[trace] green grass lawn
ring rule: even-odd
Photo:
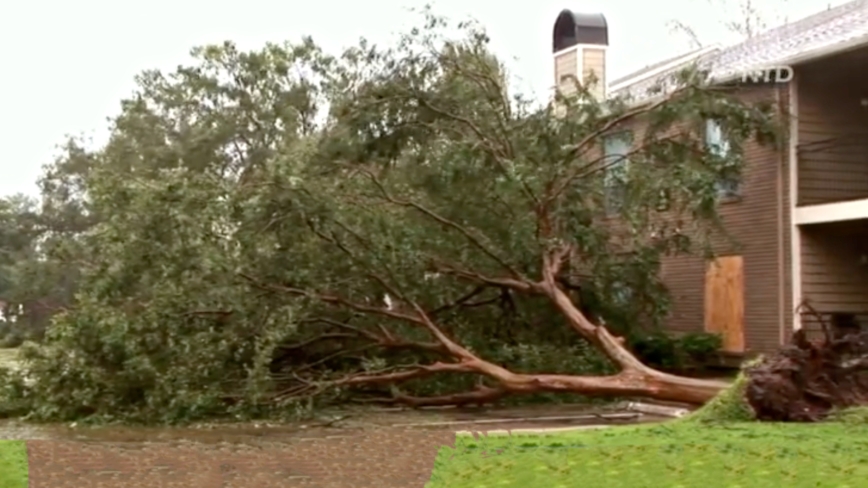
[[[28,467],[26,447],[24,441],[0,440],[0,487],[5,488],[27,488],[28,484]]]
[[[602,487],[658,488],[767,487],[866,487],[868,480],[868,425],[840,423],[791,424],[742,423],[705,425],[697,422],[674,421],[669,423],[536,435],[491,436],[480,438],[458,437],[455,449],[445,447],[439,452],[432,477],[426,488],[539,487],[543,488]]]

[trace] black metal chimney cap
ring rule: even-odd
[[[553,52],[557,52],[579,44],[584,44],[608,46],[608,32],[606,19],[602,13],[592,14],[574,13],[569,10],[565,9],[558,16],[555,22],[553,33]]]

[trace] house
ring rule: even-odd
[[[663,279],[672,291],[673,309],[666,326],[675,332],[714,331],[723,334],[726,351],[736,354],[771,351],[788,340],[794,330],[819,331],[819,320],[799,305],[805,300],[824,317],[854,315],[863,323],[868,323],[868,0],[856,0],[768,31],[738,44],[726,47],[709,47],[658,63],[621,78],[600,85],[598,95],[608,97],[628,94],[638,101],[652,97],[649,88],[666,80],[668,76],[694,62],[710,71],[713,81],[739,83],[739,96],[775,101],[789,130],[783,149],[749,144],[745,148],[745,167],[740,181],[721,184],[720,211],[727,229],[740,244],[738,252],[724,253],[712,264],[699,257],[668,258],[662,264]],[[553,53],[556,83],[567,89],[571,75],[583,81],[592,71],[597,79],[606,80],[607,24],[603,15],[580,15],[565,10],[557,17],[554,28]],[[709,126],[709,143],[721,135]]]

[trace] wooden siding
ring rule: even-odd
[[[562,54],[555,57],[555,81],[558,88],[563,94],[568,95],[575,93],[575,83],[582,80],[578,80],[578,51],[573,50]]]
[[[753,141],[745,145],[745,159],[739,199],[721,203],[720,211],[725,227],[739,247],[734,247],[721,240],[715,251],[722,255],[737,254],[743,256],[745,293],[744,313],[745,321],[745,349],[754,352],[769,352],[775,350],[790,333],[793,313],[791,290],[790,212],[786,189],[789,184],[789,173],[786,155],[770,146],[760,146]],[[662,264],[662,278],[669,288],[673,305],[666,327],[675,332],[701,332],[704,328],[704,296],[703,292],[706,264],[704,258],[693,256],[667,257]],[[745,88],[741,93],[746,101],[773,100],[777,92],[783,107],[788,107],[788,95],[786,85]]]
[[[576,94],[576,81],[578,81],[578,54],[576,50],[572,50],[555,56],[554,61],[554,77],[556,90],[567,96]],[[557,103],[554,108],[556,116],[561,117],[566,116],[566,108],[563,104]]]
[[[805,226],[801,227],[802,291],[805,300],[828,321],[828,313],[841,312],[856,314],[863,324],[868,316],[868,222],[862,221]],[[821,330],[820,324],[814,315],[805,312],[801,314],[803,326],[811,336],[818,336]]]
[[[586,83],[592,75],[596,78],[596,83],[592,91],[598,99],[602,99],[605,93],[606,81],[606,65],[605,50],[601,49],[584,48],[582,51],[583,60],[582,67],[583,71],[582,76],[583,83]]]
[[[798,205],[811,205],[868,198],[868,108],[864,104],[868,97],[868,70],[858,69],[868,64],[868,49],[860,49],[833,56],[798,69],[797,73],[799,92]],[[802,296],[828,321],[830,312],[854,313],[863,325],[868,323],[868,222],[858,221],[802,226],[799,230],[801,244]],[[803,311],[801,318],[803,326],[811,336],[820,336],[820,324],[814,315]]]
[[[862,105],[862,100],[868,96],[868,74],[850,70],[850,64],[838,59],[835,64],[823,63],[802,70],[799,74],[799,145],[798,149],[799,173],[798,205],[809,205],[868,198],[868,108]]]
[[[772,352],[790,338],[795,306],[792,297],[792,262],[791,239],[792,220],[789,194],[790,176],[787,134],[784,134],[780,151],[771,146],[761,146],[753,140],[744,147],[746,163],[743,169],[739,198],[722,202],[720,212],[726,229],[736,244],[729,240],[720,239],[715,250],[720,255],[739,255],[743,258],[744,300],[744,348],[746,352]],[[700,256],[663,257],[661,264],[661,278],[668,288],[671,296],[671,310],[665,324],[667,330],[676,334],[705,331],[705,301],[704,290],[707,262]],[[788,127],[789,91],[787,85],[745,87],[740,95],[748,102],[779,100],[781,112],[780,123]],[[643,133],[641,123],[631,127],[618,126],[612,132],[628,129],[633,131],[635,140],[641,140]],[[609,220],[604,224],[614,226],[617,232],[617,222]]]

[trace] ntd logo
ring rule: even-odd
[[[759,68],[742,72],[740,78],[741,83],[786,83],[792,81],[794,77],[794,72],[792,68],[787,66],[772,67]]]

